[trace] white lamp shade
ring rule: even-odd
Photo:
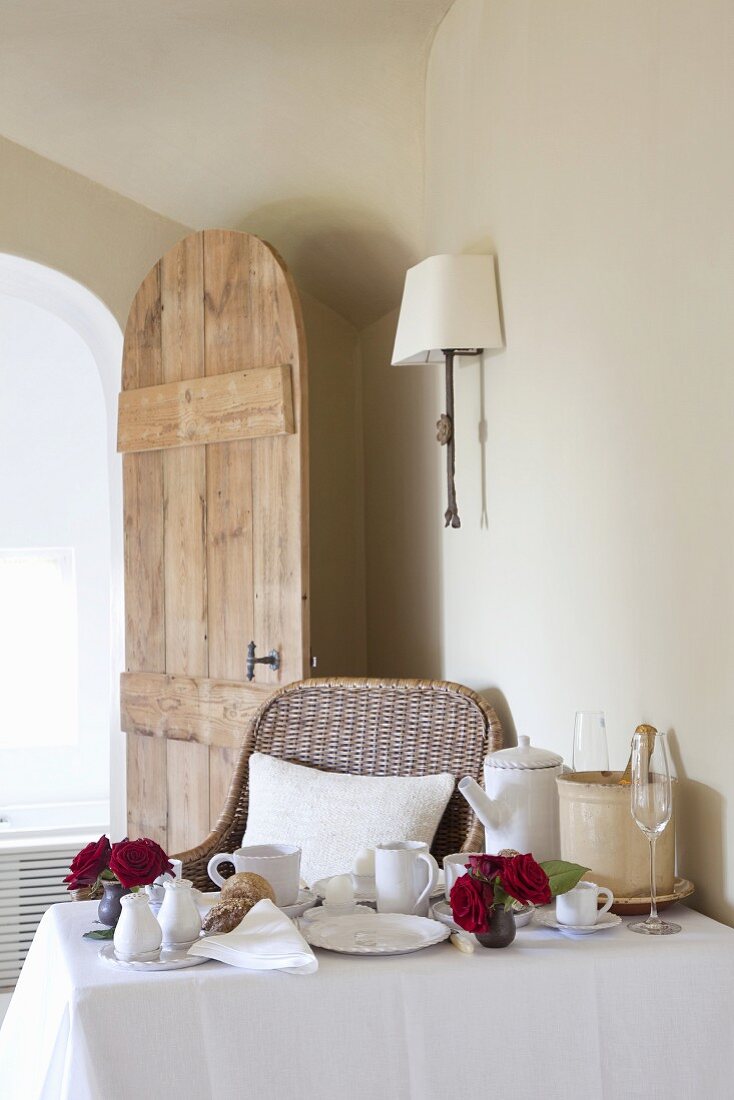
[[[444,361],[443,349],[498,348],[503,346],[496,287],[494,257],[490,255],[437,255],[428,258],[407,271],[392,360],[393,365]]]

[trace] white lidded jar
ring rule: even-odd
[[[160,925],[151,911],[147,894],[141,890],[121,897],[121,915],[115,929],[113,942],[116,956],[125,961],[145,961],[155,959],[159,956],[162,938]]]
[[[162,934],[162,944],[164,948],[181,948],[190,946],[198,937],[201,930],[201,917],[194,899],[191,880],[183,879],[167,880],[163,882],[164,899],[157,917]]]
[[[519,735],[517,746],[489,754],[484,761],[484,792],[470,776],[460,781],[459,789],[477,814],[485,830],[485,851],[494,854],[506,848],[532,854],[539,861],[560,858],[559,801],[556,779],[567,770],[559,754],[531,745],[529,736]]]

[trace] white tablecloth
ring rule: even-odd
[[[521,930],[509,950],[479,950],[467,957],[446,943],[412,955],[388,958],[351,958],[319,950],[319,972],[307,977],[242,971],[214,962],[181,972],[140,975],[115,971],[96,957],[100,945],[80,938],[96,916],[93,902],[53,906],[41,922],[0,1035],[0,1096],[5,1100],[128,1100],[299,1099],[474,1100],[491,1097],[602,1100],[714,1100],[734,1097],[734,931],[679,905],[672,913],[684,928],[678,936],[656,940],[631,934],[623,927],[574,941],[533,925]]]

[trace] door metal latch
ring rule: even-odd
[[[274,671],[278,671],[280,664],[280,658],[277,650],[271,650],[267,656],[256,658],[255,656],[256,646],[253,640],[248,645],[247,650],[246,673],[246,677],[248,681],[253,681],[255,673],[255,665],[262,664],[270,666]]]

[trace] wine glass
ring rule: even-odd
[[[647,919],[627,925],[631,931],[649,935],[670,935],[681,931],[680,925],[660,919],[657,912],[655,874],[655,843],[670,821],[672,810],[672,787],[667,755],[665,734],[657,732],[651,727],[641,727],[634,733],[631,756],[631,813],[637,825],[648,839],[650,846],[650,887],[651,911]]]
[[[572,763],[575,772],[608,771],[609,761],[604,711],[577,711],[575,717]]]

